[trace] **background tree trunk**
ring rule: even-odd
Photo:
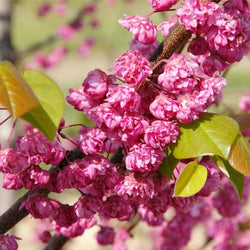
[[[11,16],[12,8],[14,1],[12,0],[0,0],[0,62],[6,60],[15,63],[16,59],[16,54],[11,42]],[[14,191],[6,190],[2,188],[2,177],[0,174],[0,186],[1,184],[0,193],[0,199],[1,203],[0,208],[0,214],[6,211],[14,201]],[[12,125],[12,121],[8,121],[2,125],[1,124],[0,131],[0,140],[1,146],[3,149],[9,136]],[[4,119],[9,116],[9,112],[1,110],[0,113],[0,122]]]

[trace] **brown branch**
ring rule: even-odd
[[[173,53],[181,46],[183,46],[183,43],[187,41],[191,34],[191,31],[186,30],[184,26],[178,23],[177,22],[163,41],[149,59],[151,63],[151,67],[153,67],[162,60],[170,58]],[[160,70],[164,63],[160,63],[154,70],[153,74],[157,74],[159,70]]]
[[[36,189],[32,191],[30,191],[28,192],[18,199],[1,217],[0,215],[0,235],[3,234],[4,234],[8,231],[14,226],[21,220],[26,217],[29,213],[25,208],[22,208],[19,212],[19,209],[23,202],[32,194],[38,192],[46,196],[48,195],[50,191],[46,189],[39,189],[41,190]]]
[[[68,241],[70,239],[62,235],[57,235],[55,234],[44,249],[45,250],[60,250]]]

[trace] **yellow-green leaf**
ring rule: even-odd
[[[174,192],[174,196],[182,197],[186,197],[191,196],[199,192],[205,184],[207,177],[207,171],[206,167],[203,166],[198,164],[194,161],[186,165],[180,174],[175,184]]]
[[[13,116],[14,120],[15,119],[21,116],[39,105],[39,101],[35,94],[22,76],[16,67],[9,62],[2,62],[0,65],[0,105],[4,106]]]
[[[34,126],[38,128],[50,141],[53,141],[56,132],[59,125],[61,119],[64,113],[64,98],[62,93],[60,89],[56,83],[51,79],[45,75],[43,73],[31,70],[29,70],[24,72],[24,77],[40,101],[40,105],[30,111],[22,116],[22,118],[30,123]]]
[[[219,115],[208,113],[206,113],[197,120],[189,124],[180,124],[181,132],[176,144],[172,145],[171,148],[173,154],[175,158],[180,159],[184,159],[203,156],[206,155],[218,155],[225,159],[228,157],[230,150],[232,144],[237,136],[239,131],[239,127],[236,121],[229,117],[223,115]]]
[[[233,168],[239,172],[246,175],[250,176],[250,147],[249,143],[245,140],[243,136],[238,136],[232,146],[230,153],[228,157],[228,161]]]

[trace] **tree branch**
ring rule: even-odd
[[[55,234],[44,249],[45,250],[57,250],[61,249],[68,241],[70,239],[62,235],[57,235]]]
[[[170,58],[171,56],[179,47],[183,45],[183,42],[187,41],[191,34],[191,31],[185,29],[185,27],[177,22],[163,41],[148,60],[151,62],[151,67],[153,67],[162,60]],[[160,63],[154,70],[153,74],[157,74],[163,65],[165,63]]]

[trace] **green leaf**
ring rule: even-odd
[[[30,87],[24,79],[16,67],[9,62],[8,61],[0,63],[0,105],[4,106],[13,116],[14,119],[18,118],[29,111],[35,107],[39,105],[39,101],[35,95]]]
[[[230,149],[239,131],[239,127],[236,121],[229,117],[223,115],[219,115],[208,113],[206,113],[197,120],[189,124],[180,124],[181,132],[176,144],[171,147],[172,152],[175,158],[179,159],[183,159],[203,156],[206,155],[218,155],[225,159],[229,156]]]
[[[173,177],[173,172],[179,161],[179,160],[174,157],[170,152],[167,157],[164,158],[161,164],[158,169],[159,172],[164,176],[168,177],[170,179],[174,178]]]
[[[228,161],[233,168],[239,172],[246,175],[250,176],[250,144],[245,140],[243,136],[238,136],[235,141],[231,149],[230,153],[228,157]]]
[[[180,174],[175,184],[174,192],[174,196],[182,197],[186,197],[191,196],[199,192],[205,184],[207,177],[207,170],[205,166],[199,165],[195,161],[186,165]]]
[[[53,141],[56,132],[59,125],[61,119],[64,113],[64,98],[62,93],[60,89],[54,81],[42,73],[33,70],[29,70],[24,72],[24,77],[36,95],[40,102],[40,105],[29,112],[23,115],[22,118],[27,121],[35,127],[39,129],[50,141]]]
[[[240,200],[241,200],[244,189],[244,175],[240,173],[234,169],[232,167],[229,163],[229,162],[217,156],[212,156],[214,157],[211,157],[214,162],[218,167],[230,180],[234,188],[239,199]]]

